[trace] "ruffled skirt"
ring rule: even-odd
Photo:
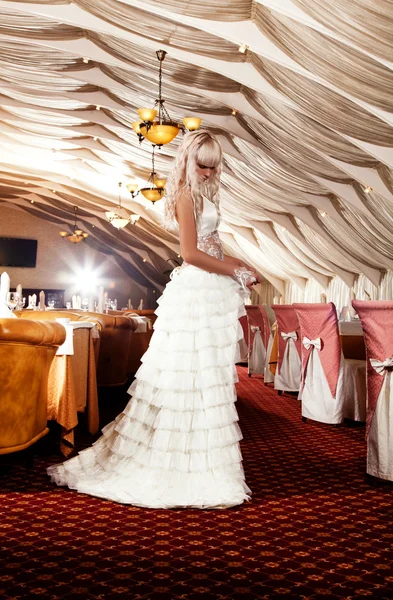
[[[235,383],[238,379],[235,364],[239,359],[238,342],[244,335],[238,318],[246,313],[240,287],[231,277],[206,272],[191,265],[177,271],[158,300],[157,317],[149,348],[142,358],[142,363],[129,390],[132,396],[124,411],[102,430],[102,436],[92,446],[66,462],[47,468],[52,481],[84,493],[121,503],[150,508],[225,508],[238,505],[249,498],[251,493],[245,482],[239,443],[242,437],[235,405],[236,398]]]

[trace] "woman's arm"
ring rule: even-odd
[[[224,261],[237,266],[240,267],[245,267],[250,270],[256,273],[255,269],[246,263],[242,260],[231,256],[225,255],[224,256]]]

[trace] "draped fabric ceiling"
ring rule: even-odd
[[[161,288],[166,282],[163,272],[180,251],[176,237],[162,228],[162,206],[149,207],[140,195],[133,201],[125,189],[121,203],[141,217],[137,224],[119,232],[106,222],[104,212],[118,203],[118,182],[146,181],[151,169],[151,145],[145,140],[141,146],[131,128],[138,106],[152,106],[157,95],[158,67],[155,51],[161,48],[169,52],[163,64],[163,92],[170,115],[178,120],[191,114],[202,117],[204,126],[218,134],[224,149],[221,234],[227,253],[245,258],[257,268],[261,276],[283,294],[288,281],[304,289],[309,279],[326,288],[335,275],[352,288],[360,274],[377,287],[384,273],[393,269],[393,0],[194,0],[190,3],[183,0],[37,0],[26,2],[0,0],[0,200],[64,227],[73,223],[73,205],[78,205],[79,224],[90,233],[87,243],[113,255],[122,268],[142,286]],[[182,135],[156,153],[156,170],[165,177]],[[240,45],[247,44],[246,53],[239,52]]]

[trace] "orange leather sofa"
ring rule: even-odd
[[[64,342],[66,334],[64,327],[56,322],[35,322],[30,320],[10,318],[11,319],[0,319],[0,381],[1,391],[0,414],[0,454],[6,454],[26,449],[48,433],[47,422],[47,387],[49,368],[59,346]]]
[[[83,318],[89,317],[98,318],[104,323],[104,328],[101,334],[101,339],[99,356],[97,370],[97,381],[99,386],[122,386],[127,382],[129,373],[128,364],[128,359],[133,332],[137,329],[137,322],[131,319],[126,317],[100,313],[93,313],[74,310],[73,312],[83,315]]]
[[[100,317],[100,315],[89,316],[85,316],[86,313],[80,314],[78,312],[66,310],[59,310],[33,311],[25,309],[21,311],[15,311],[14,313],[17,317],[37,321],[54,321],[58,318],[68,318],[72,321],[88,321],[96,324],[100,333],[100,337],[96,342],[94,348],[96,366],[98,366],[98,362],[100,347],[102,333],[105,327],[104,322]]]
[[[128,367],[129,373],[135,374],[141,364],[141,358],[148,348],[152,335],[154,332],[153,328],[145,332],[136,333],[133,337],[129,352]],[[153,326],[157,316],[154,312],[154,309],[145,309],[141,310],[137,309],[129,309],[131,310],[117,311],[109,311],[109,314],[119,314],[132,319],[132,314],[136,315],[145,316],[151,320]]]

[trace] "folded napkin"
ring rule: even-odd
[[[0,318],[18,318],[12,312],[9,308],[7,304],[7,300],[10,289],[10,278],[7,272],[2,272],[0,279]]]

